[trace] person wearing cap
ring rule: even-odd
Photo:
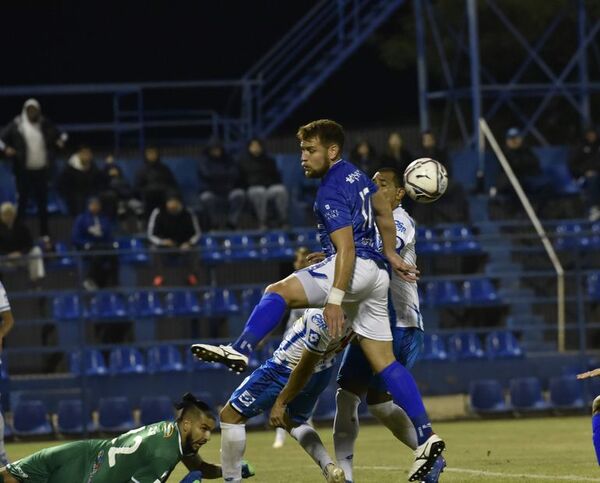
[[[0,131],[0,153],[12,160],[18,196],[18,218],[22,220],[26,212],[27,206],[30,199],[35,199],[38,213],[40,235],[44,237],[49,235],[47,203],[48,205],[48,186],[56,149],[63,149],[69,135],[60,130],[43,115],[39,102],[35,99],[29,99],[23,105],[22,112]]]
[[[189,285],[195,285],[199,282],[193,270],[197,263],[197,250],[192,250],[197,244],[201,234],[197,218],[191,210],[184,206],[180,195],[174,191],[167,194],[165,206],[154,209],[150,216],[147,229],[148,238],[153,248],[157,250],[172,250],[169,254],[158,253],[156,260],[159,272],[154,278],[153,282],[154,286],[161,286],[164,281],[162,269],[166,259],[179,258],[183,255],[186,260],[185,266],[193,268],[188,274],[186,280]]]
[[[589,221],[594,222],[600,219],[600,140],[597,130],[593,127],[588,127],[584,132],[582,138],[577,145],[572,151],[569,161],[569,169],[571,174],[578,182],[582,187],[584,201],[588,209]]]
[[[92,439],[64,444],[45,449],[0,468],[0,483],[23,483],[84,482],[105,483],[128,482],[147,483],[166,482],[177,465],[182,462],[190,472],[180,483],[200,482],[204,479],[217,479],[223,477],[220,465],[208,463],[198,454],[200,448],[209,442],[216,425],[216,418],[210,407],[188,392],[175,406],[177,413],[176,419],[162,421],[135,429],[112,439]],[[249,462],[243,462],[243,478],[250,478],[256,474]]]

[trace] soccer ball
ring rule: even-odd
[[[439,162],[433,159],[427,158],[419,158],[410,163],[404,173],[404,188],[409,197],[418,202],[423,203],[430,203],[436,201],[443,195],[446,190],[448,182],[448,178],[446,168]]]

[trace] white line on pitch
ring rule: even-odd
[[[468,474],[485,477],[501,477],[524,478],[557,481],[579,481],[600,482],[600,478],[594,478],[571,475],[564,475],[560,476],[554,475],[528,474],[521,473],[517,474],[468,469],[462,468],[445,468],[443,472],[454,473],[459,473]],[[358,469],[382,471],[389,470],[401,470],[406,468],[390,466],[357,466],[354,468]]]

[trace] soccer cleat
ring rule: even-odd
[[[446,462],[444,458],[440,455],[436,460],[433,467],[429,473],[422,481],[422,483],[437,483],[439,480],[441,474],[446,466]]]
[[[195,357],[206,362],[217,363],[221,363],[238,374],[244,372],[248,366],[248,357],[235,350],[231,345],[221,345],[217,346],[208,344],[192,344],[191,350]]]
[[[440,437],[433,433],[423,444],[419,445],[414,452],[415,460],[409,473],[409,481],[423,480],[431,471],[438,457],[445,448],[445,442]]]
[[[345,483],[346,480],[344,471],[333,463],[329,463],[326,467],[323,473],[328,483]]]

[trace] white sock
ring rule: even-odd
[[[242,478],[242,461],[245,450],[246,442],[246,428],[244,424],[233,424],[221,422],[221,457],[222,473],[224,481],[228,481],[236,483],[241,482]]]
[[[416,431],[412,422],[408,417],[404,410],[390,400],[386,402],[367,406],[372,414],[385,426],[393,433],[396,438],[413,450],[417,448],[417,436]]]
[[[326,466],[333,463],[332,459],[325,448],[320,437],[314,428],[307,424],[303,424],[294,428],[290,432],[291,436],[297,440],[302,447],[324,472]]]
[[[287,433],[287,431],[283,428],[279,427],[275,429],[275,439],[274,444],[280,444],[280,445],[284,443]]]
[[[358,436],[359,429],[358,408],[361,399],[353,393],[340,388],[337,392],[336,397],[336,413],[334,423],[334,445],[336,457],[339,466],[343,469],[347,481],[353,481],[353,470],[352,470],[355,442]]]

